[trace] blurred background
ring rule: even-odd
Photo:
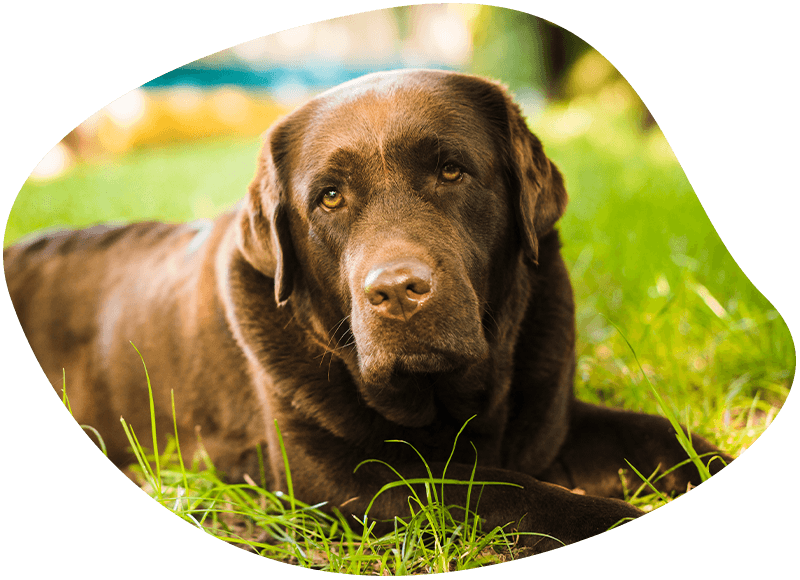
[[[632,88],[604,58],[577,37],[557,26],[528,14],[500,8],[466,4],[443,4],[404,7],[361,14],[303,26],[250,41],[198,60],[155,79],[119,98],[75,128],[45,157],[30,177],[35,180],[55,179],[82,161],[104,161],[133,149],[201,140],[259,135],[278,117],[325,89],[369,72],[401,68],[443,68],[484,75],[501,81],[511,88],[531,121],[537,120],[552,101],[584,103],[559,120],[559,133],[570,135],[589,128],[592,120],[586,105],[598,104],[608,112],[632,115],[642,130],[652,127],[652,119]]]

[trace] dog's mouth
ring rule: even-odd
[[[420,363],[413,365],[413,370],[405,363],[397,363],[392,371],[382,375],[371,377],[361,385],[361,393],[367,404],[386,418],[403,426],[415,428],[431,424],[435,421],[437,414],[437,392],[445,385],[452,384],[464,370],[451,365],[449,371],[437,370],[419,371]],[[424,367],[442,369],[444,365],[426,363]]]
[[[360,392],[368,405],[390,420],[407,427],[422,427],[434,422],[440,410],[444,407],[452,410],[470,407],[467,416],[476,412],[474,403],[480,395],[475,389],[483,382],[472,380],[481,375],[481,363],[486,357],[447,356],[440,353],[429,353],[425,355],[399,356],[379,367],[367,367],[361,377]]]
[[[399,324],[393,321],[371,320],[365,324],[359,312],[354,310],[352,332],[357,355],[358,372],[363,384],[383,388],[391,388],[416,375],[432,375],[455,374],[485,359],[489,353],[489,345],[484,334],[479,317],[462,311],[455,315],[445,317],[441,314],[427,317],[420,315],[407,324]]]
[[[415,352],[410,352],[406,349],[398,351],[374,349],[365,354],[359,353],[359,370],[364,386],[395,389],[402,389],[407,385],[413,385],[420,377],[433,378],[463,374],[468,368],[484,359],[487,353],[484,344],[475,344],[473,348],[454,351],[435,348],[420,349],[414,348]]]
[[[332,349],[345,361],[357,382],[368,388],[379,388],[402,389],[407,385],[419,383],[433,384],[436,377],[460,375],[475,364],[485,359],[488,354],[488,344],[480,333],[476,336],[463,337],[459,343],[452,340],[444,340],[441,334],[432,338],[424,339],[418,336],[412,340],[400,333],[382,336],[383,340],[376,340],[371,336],[359,335],[348,323],[340,324],[336,334],[327,340],[326,345],[335,345]]]
[[[424,375],[441,375],[447,373],[452,373],[465,366],[468,362],[468,358],[460,354],[448,354],[433,352],[422,354],[402,354],[398,356],[395,362],[392,375],[403,378]]]
[[[437,384],[450,378],[458,374],[457,370],[452,373],[444,372],[413,372],[402,370],[397,370],[391,376],[389,380],[389,388],[402,390],[407,392],[413,390],[423,389],[427,390],[436,389]]]

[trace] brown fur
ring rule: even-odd
[[[149,419],[144,371],[130,340],[140,349],[152,378],[159,433],[171,433],[170,389],[174,389],[182,446],[190,453],[196,425],[213,460],[232,479],[257,475],[256,446],[264,445],[270,489],[285,489],[284,469],[272,422],[278,421],[285,440],[297,496],[360,516],[378,489],[396,476],[379,464],[355,465],[372,457],[388,462],[407,478],[425,476],[422,464],[410,447],[385,441],[399,438],[415,445],[440,477],[458,429],[473,415],[446,473],[452,479],[469,479],[477,448],[477,481],[506,481],[520,486],[485,486],[478,508],[490,527],[514,522],[517,530],[547,533],[567,543],[587,538],[640,511],[616,499],[623,492],[617,471],[629,460],[644,473],[673,466],[685,458],[665,419],[591,406],[573,399],[575,325],[572,292],[554,225],[565,210],[567,196],[561,176],[505,91],[499,85],[476,77],[436,71],[402,71],[366,76],[322,94],[271,128],[245,203],[207,226],[152,223],[60,233],[8,248],[3,257],[12,300],[36,356],[56,389],[61,387],[63,367],[74,416],[104,434],[111,459],[120,466],[131,460],[118,419],[122,414],[145,440]],[[407,490],[396,488],[378,497],[370,516],[385,520],[405,513]],[[663,491],[682,491],[700,480],[688,465],[660,481]],[[447,486],[446,503],[466,503],[466,487]],[[320,197],[334,187],[345,203],[325,210]],[[538,552],[559,544],[529,535],[521,540]],[[717,450],[695,436],[699,453]],[[561,486],[584,489],[588,495],[575,494]]]

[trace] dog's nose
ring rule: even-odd
[[[364,286],[367,298],[377,312],[383,316],[407,321],[417,312],[424,301],[431,295],[432,283],[432,272],[429,266],[417,259],[401,259],[373,267],[366,276]]]

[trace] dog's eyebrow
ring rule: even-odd
[[[416,158],[427,164],[434,162],[437,167],[446,162],[457,162],[463,165],[467,171],[476,171],[481,163],[471,152],[475,147],[470,142],[456,135],[431,132],[420,135],[400,135],[391,139],[385,148],[390,156],[404,158]]]
[[[351,148],[339,148],[332,153],[326,160],[322,168],[322,172],[328,172],[335,173],[354,168],[364,163],[363,153]]]
[[[335,150],[326,156],[322,152],[314,164],[313,162],[313,169],[307,174],[312,179],[305,185],[322,187],[336,185],[333,181],[346,180],[348,176],[356,171],[367,163],[367,159],[362,151],[347,147],[342,147]]]

